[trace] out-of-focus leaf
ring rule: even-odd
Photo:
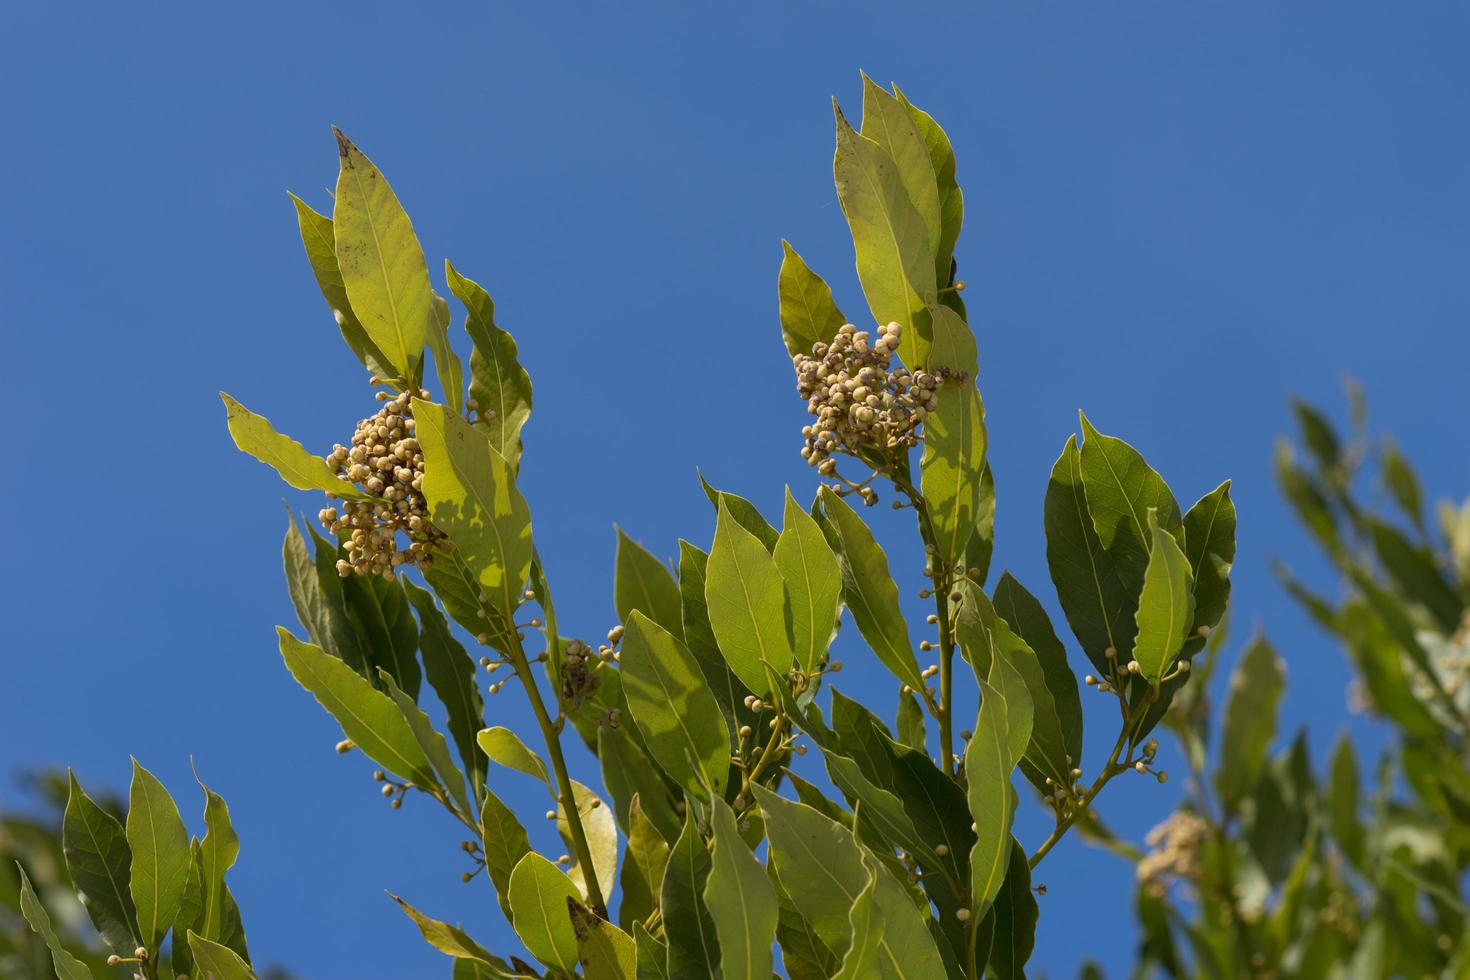
[[[1221,738],[1221,761],[1216,773],[1216,789],[1227,812],[1234,812],[1251,791],[1265,766],[1268,747],[1275,732],[1277,707],[1285,685],[1284,666],[1266,637],[1258,635],[1247,648],[1231,677]]]
[[[1329,764],[1328,818],[1333,837],[1353,867],[1363,868],[1365,834],[1359,815],[1359,780],[1356,754],[1351,740],[1345,733],[1337,740]]]
[[[830,343],[846,319],[835,303],[831,289],[822,278],[812,271],[789,243],[782,240],[783,258],[778,278],[779,310],[783,339],[790,354],[810,356],[816,343]]]
[[[91,980],[92,974],[85,964],[68,952],[52,928],[49,914],[36,895],[22,864],[15,862],[20,879],[19,907],[24,918],[30,927],[46,943],[54,970],[59,980]]]
[[[81,787],[74,774],[68,773],[69,791],[62,825],[62,848],[69,876],[94,925],[109,947],[121,955],[130,956],[141,940],[136,924],[137,915],[130,888],[131,851],[123,826],[113,815],[94,802]]]
[[[987,441],[983,408],[978,390],[972,383],[946,387],[938,392],[938,407],[926,417],[924,445],[920,466],[922,494],[935,539],[935,560],[947,567],[963,561],[970,538],[975,533],[983,489],[982,472],[984,468]]]
[[[862,518],[840,497],[825,487],[818,498],[826,518],[823,529],[841,561],[844,598],[861,634],[882,663],[902,681],[918,692],[925,687],[915,658],[907,624],[899,606],[898,589],[890,573],[887,557]]]
[[[682,833],[670,851],[662,883],[661,902],[665,936],[668,943],[667,972],[670,977],[719,976],[721,952],[714,923],[702,896],[712,865],[710,855],[694,825],[692,809],[687,813]]]
[[[729,806],[717,797],[712,802],[712,867],[703,890],[703,897],[714,923],[721,952],[722,977],[769,980],[773,965],[771,951],[778,917],[774,890],[760,863],[740,836],[735,817]]]
[[[476,681],[476,662],[454,636],[446,618],[431,593],[406,580],[403,586],[420,619],[419,641],[425,675],[446,709],[447,728],[470,779],[472,793],[477,800],[484,789],[486,769],[485,756],[477,749],[476,738],[483,725],[483,699]]]
[[[508,918],[512,915],[509,900],[510,877],[516,866],[531,849],[527,832],[512,810],[487,788],[484,794],[480,815],[481,840],[487,873],[497,893],[500,906]]]
[[[513,468],[518,465],[521,453],[521,431],[529,417],[532,407],[532,385],[528,374],[519,362],[516,342],[510,334],[496,325],[494,303],[487,291],[476,282],[463,276],[446,260],[446,278],[451,291],[467,309],[465,328],[472,341],[469,399],[477,413],[474,425],[487,436],[493,448],[511,462]]]
[[[580,902],[581,897],[575,885],[552,863],[533,851],[523,857],[512,872],[508,890],[514,929],[531,954],[548,966],[568,974],[574,973],[578,963],[578,943],[570,918],[568,902]]]
[[[935,260],[925,222],[908,196],[893,158],[880,146],[854,130],[833,103],[837,124],[837,146],[834,162],[834,174],[839,200],[846,215],[856,251],[858,275],[876,323],[898,322],[903,326],[898,354],[906,365],[926,366],[932,337],[928,306],[936,300]]]
[[[626,623],[635,608],[650,620],[682,642],[683,638],[681,602],[678,584],[668,568],[641,545],[630,538],[619,528],[617,532],[617,545],[615,563],[615,603],[618,621]]]
[[[1341,446],[1337,435],[1332,426],[1321,413],[1303,401],[1293,399],[1291,406],[1296,417],[1306,446],[1321,468],[1325,471],[1333,470],[1341,461]]]
[[[129,797],[129,807],[125,831],[131,854],[129,885],[144,947],[155,953],[160,950],[163,938],[174,923],[188,878],[191,861],[189,836],[174,802],[161,782],[134,759]]]
[[[1383,444],[1381,454],[1382,476],[1384,484],[1395,503],[1408,519],[1422,532],[1425,528],[1423,493],[1417,476],[1394,442],[1387,440]]]
[[[326,654],[317,646],[301,642],[283,628],[277,627],[280,649],[288,669],[301,686],[314,695],[318,701],[340,724],[345,736],[370,758],[401,777],[417,783],[431,785],[435,780],[432,768],[408,724],[391,698],[373,688],[366,680],[337,659]]]
[[[367,334],[401,377],[412,378],[434,324],[433,295],[424,254],[408,217],[382,173],[339,131],[335,130],[341,163],[334,201],[333,219],[335,255],[350,305]]]
[[[1151,684],[1157,685],[1174,664],[1184,643],[1185,635],[1194,622],[1195,602],[1189,560],[1174,537],[1159,525],[1154,511],[1150,509],[1147,516],[1147,525],[1152,538],[1152,546],[1144,578],[1136,620],[1138,628],[1133,657],[1139,665],[1139,674]]]
[[[842,589],[842,575],[839,562],[816,521],[795,500],[787,488],[782,532],[771,555],[786,584],[791,616],[792,647],[797,661],[805,670],[811,671],[818,660],[826,651],[835,629]]]
[[[1398,530],[1383,522],[1369,518],[1367,522],[1377,556],[1396,588],[1409,602],[1421,605],[1428,610],[1442,631],[1449,635],[1458,629],[1465,604],[1456,592],[1445,580],[1436,564],[1434,555],[1426,548],[1414,546]]]
[[[521,601],[533,556],[530,511],[516,486],[511,465],[490,444],[486,436],[439,405],[415,399],[416,432],[426,460],[423,488],[433,523],[450,537],[456,556],[469,569],[483,597],[484,611],[497,619],[489,624],[492,633],[504,636],[513,631],[512,618]]]
[[[722,793],[729,766],[730,736],[723,717],[689,650],[674,636],[637,610],[627,620],[621,655],[623,686],[629,709],[656,761],[690,792],[704,800]]]
[[[768,664],[782,677],[790,668],[793,654],[786,624],[790,615],[784,580],[774,560],[758,539],[741,525],[722,500],[713,544],[706,569],[705,597],[708,616],[720,649],[736,676],[753,692],[763,695],[768,689],[764,665]]]
[[[351,483],[336,476],[322,457],[311,454],[298,442],[277,431],[267,419],[250,411],[228,394],[219,392],[227,411],[227,425],[239,450],[272,467],[287,484],[297,489],[329,492],[346,499],[358,500],[369,499],[369,495]]]

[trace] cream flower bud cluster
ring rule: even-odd
[[[409,393],[388,398],[380,412],[358,423],[350,446],[336,445],[325,460],[336,474],[356,484],[376,499],[372,501],[345,501],[341,515],[335,507],[322,510],[318,517],[330,533],[345,537],[347,559],[337,562],[338,574],[379,574],[390,578],[399,565],[416,565],[425,569],[432,564],[434,552],[447,538],[429,522],[427,504],[422,492],[424,456],[415,436]],[[407,548],[398,548],[400,531],[409,538]]]
[[[1144,841],[1150,850],[1137,864],[1136,873],[1138,880],[1147,884],[1155,894],[1160,894],[1171,877],[1191,882],[1199,882],[1202,873],[1201,850],[1208,834],[1208,826],[1202,818],[1186,810],[1177,810],[1148,833]]]
[[[793,358],[798,394],[808,402],[808,411],[816,420],[803,428],[802,456],[824,476],[835,474],[834,452],[846,452],[859,457],[907,450],[919,442],[919,429],[928,413],[937,408],[938,392],[950,372],[906,369],[892,364],[903,329],[897,322],[878,329],[876,337],[849,324],[842,326],[830,343],[815,343],[811,355],[799,354]],[[873,503],[877,495],[863,494],[864,502]]]

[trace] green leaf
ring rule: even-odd
[[[773,553],[774,562],[785,582],[790,604],[792,644],[798,664],[809,672],[826,652],[835,631],[842,589],[842,576],[840,564],[817,523],[797,502],[787,488],[782,530]]]
[[[633,925],[633,931],[637,956],[636,963],[636,980],[670,980],[667,970],[667,960],[668,950],[666,944],[651,935],[640,921]]]
[[[740,836],[733,812],[721,798],[712,801],[712,828],[713,836],[712,867],[703,890],[703,896],[714,923],[721,953],[722,977],[750,980],[769,980],[773,967],[771,949],[778,919],[774,890],[760,863]]]
[[[881,146],[853,130],[834,102],[837,130],[834,175],[838,195],[855,245],[858,276],[876,323],[898,322],[904,327],[898,352],[904,364],[916,367],[927,363],[932,336],[928,306],[936,300],[935,262],[925,221],[910,199],[893,158]]]
[[[332,311],[347,344],[369,372],[385,380],[395,373],[389,368],[390,363],[369,337],[350,305],[335,253],[335,235],[332,219],[315,211],[292,193],[302,239],[317,284]]]
[[[344,735],[370,758],[402,778],[427,785],[434,783],[432,768],[410,727],[391,698],[375,689],[363,678],[340,661],[311,644],[303,643],[283,628],[277,627],[281,654],[291,675],[341,724]]]
[[[427,341],[434,356],[437,377],[444,395],[445,403],[455,414],[462,413],[464,406],[464,381],[462,364],[450,344],[448,329],[451,322],[451,314],[447,300],[433,292],[432,297],[433,320]]]
[[[849,930],[852,940],[843,959],[839,971],[833,975],[833,980],[864,980],[880,972],[880,957],[884,928],[882,916],[876,907],[874,896],[878,880],[878,869],[871,868],[868,882],[853,904],[849,917]]]
[[[1341,460],[1341,448],[1339,440],[1332,426],[1321,413],[1311,406],[1299,400],[1293,399],[1291,406],[1302,432],[1303,439],[1309,451],[1324,471],[1334,469]]]
[[[722,794],[729,767],[730,737],[725,721],[690,652],[678,639],[637,610],[629,617],[620,656],[624,692],[630,711],[650,752],[664,769],[700,800]]]
[[[680,543],[679,581],[682,618],[685,641],[715,697],[731,731],[738,730],[746,715],[754,717],[744,706],[744,698],[752,693],[734,674],[719,649],[709,620],[705,595],[708,554],[681,538]]]
[[[721,499],[714,542],[707,563],[705,593],[707,613],[720,649],[736,676],[754,693],[763,694],[768,690],[764,664],[768,664],[782,677],[789,671],[793,655],[787,629],[789,610],[784,580],[778,567],[759,539],[741,525]]]
[[[996,503],[996,493],[991,468],[987,460],[981,474],[975,529],[966,547],[964,561],[968,574],[979,584],[983,585],[987,577],[994,548],[994,527]]]
[[[520,604],[533,557],[530,509],[516,486],[511,465],[490,444],[485,435],[437,404],[414,400],[415,429],[427,463],[422,487],[434,524],[450,536],[456,555],[471,573],[495,622],[489,622],[492,634],[505,638],[513,629],[513,617]]]
[[[191,931],[187,935],[187,940],[197,970],[210,980],[256,980],[256,975],[242,957],[229,947],[203,938]]]
[[[928,232],[928,249],[931,255],[938,256],[943,235],[939,188],[928,146],[920,135],[908,110],[897,98],[877,85],[864,72],[863,77],[863,110],[860,130],[862,135],[877,144],[891,157],[904,190]]]
[[[719,975],[720,949],[713,920],[702,896],[712,865],[710,855],[695,826],[692,806],[686,814],[683,830],[670,852],[661,888],[661,905],[665,937],[668,943],[667,972],[670,977],[714,977]]]
[[[585,980],[635,980],[637,972],[637,947],[634,938],[579,904],[572,904],[570,908],[571,920],[578,944],[579,958],[583,966]]]
[[[380,671],[380,678],[429,763],[436,778],[429,786],[439,786],[446,790],[451,802],[457,805],[458,812],[469,817],[474,811],[465,789],[465,775],[454,762],[444,735],[437,730],[423,710],[394,683],[392,677],[385,671]]]
[[[486,788],[480,814],[481,837],[487,873],[497,893],[502,911],[510,918],[509,887],[511,874],[518,863],[531,849],[526,830],[509,807]]]
[[[1268,748],[1275,731],[1277,707],[1284,690],[1285,680],[1283,665],[1267,638],[1258,635],[1245,650],[1231,677],[1221,736],[1221,757],[1215,780],[1221,802],[1227,813],[1233,813],[1252,791],[1265,767]]]
[[[783,239],[783,258],[778,278],[779,310],[783,339],[790,354],[810,356],[816,343],[830,343],[846,319],[836,305],[830,288],[822,278],[810,270],[800,255]]]
[[[486,758],[477,748],[476,737],[483,724],[483,699],[476,681],[476,662],[454,636],[446,618],[430,592],[406,580],[403,587],[419,618],[419,642],[425,675],[446,709],[448,731],[469,776],[473,796],[478,799],[485,788]]]
[[[676,839],[682,826],[682,818],[674,811],[673,798],[680,793],[671,783],[670,779],[654,761],[637,725],[620,723],[617,727],[602,725],[598,727],[596,745],[605,787],[613,800],[615,816],[626,833],[631,831],[631,808],[633,799],[640,796],[644,801],[644,817],[652,821],[666,841]],[[626,697],[621,702],[626,710]]]
[[[336,258],[350,305],[366,332],[401,378],[412,378],[434,325],[433,295],[424,254],[409,219],[385,178],[364,154],[339,131],[334,129],[341,160],[334,202],[333,220]]]
[[[357,631],[349,614],[341,578],[334,565],[339,553],[335,542],[328,542],[310,528],[316,553],[309,552],[305,540],[288,510],[288,527],[283,544],[283,560],[289,593],[299,619],[308,632],[309,638],[326,652],[341,659],[359,673],[364,672],[366,660]]]
[[[573,779],[572,787],[578,813],[587,839],[595,877],[603,895],[611,894],[616,880],[617,869],[618,841],[615,817],[610,807],[593,790]],[[564,804],[557,802],[557,828],[570,853],[576,853]],[[586,871],[575,858],[568,870],[568,877],[578,888],[585,900],[588,892]]]
[[[658,907],[659,899],[658,890],[661,886],[669,855],[669,848],[661,831],[645,813],[640,795],[635,794],[630,802],[627,823],[628,845],[625,851],[620,876],[622,895],[619,907],[619,923],[626,929],[631,928],[633,923],[647,919]]]
[[[1229,576],[1236,550],[1236,510],[1229,493],[1231,483],[1227,480],[1193,505],[1183,518],[1184,542],[1192,576],[1195,611],[1190,630],[1192,636],[1202,625],[1213,629],[1221,620],[1227,607],[1231,588]]]
[[[131,851],[123,826],[108,812],[94,802],[81,787],[74,774],[69,773],[69,792],[63,818],[62,847],[68,874],[81,902],[99,933],[110,948],[121,955],[130,956],[141,941],[136,925],[137,916],[130,888]]]
[[[125,832],[131,852],[130,889],[144,946],[154,955],[160,951],[163,938],[175,920],[188,878],[191,859],[189,836],[174,802],[163,785],[134,759]]]
[[[760,540],[767,552],[772,552],[780,534],[750,501],[735,494],[715,489],[700,472],[699,476],[703,490],[717,513],[722,503],[738,524]]]
[[[1425,528],[1423,493],[1417,476],[1394,442],[1385,439],[1381,452],[1382,476],[1385,488],[1404,515],[1422,532]]]
[[[205,784],[196,772],[196,779],[206,799],[204,816],[207,833],[199,846],[200,902],[200,913],[196,920],[198,932],[206,939],[223,942],[226,938],[225,897],[226,893],[225,874],[235,864],[240,848],[239,839],[232,825],[227,802]],[[242,942],[239,952],[244,953]]]
[[[66,950],[52,928],[49,915],[35,893],[23,867],[17,860],[16,867],[20,877],[19,903],[21,912],[33,932],[40,936],[50,951],[51,961],[57,977],[61,980],[91,980],[92,975],[87,966]]]
[[[907,626],[899,605],[897,586],[890,573],[886,555],[863,520],[848,504],[825,486],[818,497],[827,520],[824,529],[833,548],[841,560],[844,598],[860,632],[881,662],[901,680],[918,692],[924,689]]]
[[[920,465],[922,490],[926,511],[933,529],[937,560],[947,567],[964,561],[967,545],[977,526],[983,491],[981,474],[984,468],[987,440],[980,394],[972,383],[940,388],[938,407],[925,418],[924,446]]]
[[[1057,636],[1042,604],[1007,572],[996,585],[993,605],[1012,630],[1034,654],[1040,666],[1062,734],[1065,755],[1076,761],[1082,758],[1083,734],[1083,718],[1077,681],[1068,663],[1065,648]],[[1042,703],[1044,699],[1033,695],[1033,702]]]
[[[1173,536],[1158,525],[1154,510],[1150,508],[1146,520],[1154,541],[1144,578],[1137,616],[1137,638],[1132,658],[1140,664],[1140,675],[1155,686],[1175,662],[1194,619],[1193,583],[1188,559]]]
[[[636,609],[676,638],[683,642],[681,602],[678,584],[667,567],[640,544],[632,540],[619,527],[617,534],[614,589],[616,610],[619,622],[626,622],[631,612]]]
[[[1081,471],[1081,456],[1074,437],[1070,437],[1051,473],[1044,508],[1046,553],[1050,574],[1069,625],[1093,665],[1105,676],[1112,672],[1112,662],[1105,652],[1111,647],[1117,655],[1131,650],[1136,627],[1134,620],[1138,594],[1129,592],[1120,581],[1114,562],[1103,549],[1089,513],[1089,502]]]
[[[1126,584],[1135,585],[1140,580],[1152,550],[1152,538],[1147,519],[1148,509],[1156,509],[1159,526],[1177,538],[1181,536],[1181,520],[1178,505],[1164,481],[1132,446],[1120,439],[1099,433],[1085,416],[1079,413],[1084,435],[1081,451],[1081,477],[1086,489],[1088,508],[1101,545],[1117,562]],[[1125,648],[1119,647],[1120,657]]]
[[[1365,832],[1359,816],[1359,781],[1357,760],[1351,739],[1344,733],[1336,742],[1329,764],[1329,788],[1328,815],[1331,832],[1344,854],[1354,867],[1361,869],[1364,865],[1365,853]]]
[[[905,887],[884,868],[871,866],[865,859],[865,852],[850,831],[806,805],[785,800],[758,784],[752,788],[764,813],[779,883],[825,945],[841,956],[852,944],[850,913],[872,877],[877,877],[874,900],[885,926],[879,942],[879,977],[936,978],[946,974],[940,955],[926,924],[928,916],[919,912]]]
[[[421,684],[421,673],[415,656],[418,648],[418,630],[403,588],[404,578],[372,575],[350,575],[340,580],[350,620],[358,634],[361,647],[367,654],[367,678],[371,684],[378,684],[378,670],[386,670],[410,697],[416,700]]]
[[[438,950],[457,959],[469,959],[493,966],[494,957],[459,928],[426,916],[406,901],[390,892],[390,896],[418,927],[425,941]]]
[[[936,274],[938,283],[947,285],[951,281],[952,255],[963,223],[963,195],[956,181],[956,160],[952,145],[946,133],[928,113],[913,105],[895,84],[894,93],[906,109],[928,150],[939,193],[941,221],[941,240],[936,256]],[[945,301],[958,301],[958,293],[945,293]]]
[[[495,325],[494,303],[487,291],[474,281],[462,276],[446,261],[446,277],[451,291],[467,310],[465,328],[472,341],[470,400],[477,413],[475,427],[485,433],[494,449],[516,466],[521,454],[521,432],[532,410],[532,384],[528,374],[519,362],[517,345],[512,335]]]
[[[900,693],[896,724],[899,742],[920,751],[927,751],[927,737],[924,711],[916,696],[911,693]]]
[[[1010,842],[1009,865],[1003,887],[997,896],[991,913],[994,919],[993,941],[991,945],[987,975],[993,974],[998,980],[1025,980],[1024,968],[1033,950],[1039,909],[1031,888],[1031,875],[1025,850],[1013,837]]]
[[[1445,578],[1432,551],[1426,547],[1415,546],[1397,529],[1379,520],[1367,517],[1366,523],[1377,556],[1393,585],[1409,602],[1423,607],[1446,635],[1454,635],[1460,624],[1465,602]]]
[[[345,499],[360,500],[369,499],[368,495],[349,482],[336,476],[323,458],[311,454],[298,442],[276,431],[267,419],[251,412],[227,393],[219,392],[227,411],[227,424],[238,449],[272,467],[285,482],[296,489],[321,491],[334,494]]]
[[[817,935],[781,886],[776,876],[774,863],[767,862],[767,878],[772,881],[778,904],[777,940],[781,951],[782,964],[790,980],[827,980],[840,969],[840,961]]]
[[[550,790],[554,786],[543,761],[525,745],[523,741],[510,729],[498,725],[481,730],[477,736],[477,744],[487,757],[498,764],[541,780]]]
[[[1000,891],[1008,868],[1011,843],[1011,825],[1017,797],[1010,781],[1010,773],[1016,763],[1009,746],[1009,725],[1006,702],[998,690],[981,679],[981,703],[973,736],[967,745],[964,757],[969,807],[975,825],[976,839],[970,857],[971,921],[976,927]]]
[[[513,870],[509,885],[509,899],[515,931],[528,950],[546,965],[570,974],[575,971],[578,961],[578,945],[570,919],[568,902],[580,902],[580,895],[575,885],[550,861],[533,852],[525,855]]]

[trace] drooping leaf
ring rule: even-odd
[[[704,887],[703,896],[714,923],[720,949],[723,977],[750,980],[769,980],[773,966],[771,951],[778,918],[774,891],[760,863],[740,836],[734,814],[721,798],[712,800],[713,849],[711,870]]]
[[[911,114],[897,98],[877,85],[864,72],[863,77],[863,109],[860,130],[862,136],[871,140],[884,150],[892,160],[900,183],[928,232],[928,249],[932,257],[940,251],[943,232],[939,189],[928,146],[918,132]]]
[[[210,980],[256,980],[256,975],[245,960],[236,952],[228,946],[205,939],[191,931],[187,935],[187,941],[197,970]]]
[[[1250,794],[1266,765],[1267,750],[1275,732],[1277,707],[1284,689],[1284,667],[1273,647],[1264,636],[1258,635],[1245,650],[1231,677],[1220,741],[1221,757],[1215,780],[1221,802],[1227,812],[1233,812]]]
[[[272,467],[287,484],[297,489],[333,493],[345,499],[362,500],[369,496],[349,482],[336,476],[323,458],[309,453],[300,443],[277,431],[266,418],[251,412],[227,393],[219,392],[227,411],[227,424],[238,449]]]
[[[446,709],[448,731],[470,780],[472,794],[477,800],[484,787],[486,770],[485,756],[477,749],[476,738],[483,725],[483,699],[476,681],[476,662],[454,636],[446,618],[429,591],[405,580],[404,589],[419,618],[419,645],[426,677]]]
[[[188,878],[191,858],[189,836],[174,802],[160,781],[134,759],[125,834],[132,856],[129,883],[143,946],[155,954],[161,949],[162,940],[175,920]]]
[[[577,809],[587,841],[593,866],[592,870],[602,895],[610,895],[616,880],[618,848],[616,821],[611,809],[597,793],[581,783],[573,780],[572,787]],[[557,811],[557,828],[570,853],[576,853],[565,806],[558,802]],[[589,890],[587,883],[588,873],[575,858],[566,875],[578,888],[585,900]]]
[[[703,898],[703,893],[712,865],[710,855],[701,839],[690,807],[681,835],[671,849],[661,888],[661,906],[665,936],[668,943],[667,972],[670,977],[719,976],[720,948],[713,920]]]
[[[85,964],[68,952],[53,930],[48,913],[36,895],[22,864],[15,862],[20,878],[19,904],[22,915],[33,931],[42,938],[50,952],[50,958],[57,977],[61,980],[91,980],[92,974]]]
[[[1045,499],[1046,553],[1050,574],[1067,620],[1090,661],[1105,676],[1111,673],[1112,662],[1105,652],[1111,647],[1118,656],[1131,650],[1136,627],[1134,620],[1137,596],[1128,592],[1119,578],[1114,562],[1105,552],[1094,527],[1081,471],[1081,456],[1074,437],[1070,437],[1053,469]]]
[[[494,957],[461,929],[425,915],[409,903],[390,892],[390,896],[418,927],[425,941],[439,951],[457,959],[467,959],[481,962],[489,966],[494,964]]]
[[[69,773],[69,792],[63,818],[62,847],[68,874],[94,925],[109,947],[121,955],[130,956],[142,940],[136,924],[137,916],[130,887],[131,852],[124,828],[113,815],[98,805],[86,794],[73,774]]]
[[[1153,540],[1139,601],[1137,616],[1137,636],[1133,656],[1139,665],[1139,674],[1150,683],[1157,685],[1174,664],[1183,645],[1186,633],[1193,625],[1195,603],[1189,561],[1173,535],[1159,525],[1151,508],[1147,516],[1147,525]]]
[[[878,144],[854,131],[834,102],[838,142],[834,159],[834,177],[840,202],[849,225],[856,253],[858,275],[876,323],[899,322],[904,329],[900,339],[899,356],[907,366],[926,365],[932,337],[928,307],[936,299],[935,260],[926,223],[908,196],[893,158]]]
[[[512,872],[508,890],[513,925],[518,936],[532,954],[548,966],[570,975],[575,971],[578,961],[577,939],[570,920],[568,902],[580,902],[581,897],[575,885],[554,864],[532,851],[523,857]]]
[[[479,284],[461,275],[446,261],[446,278],[451,291],[468,311],[465,326],[472,342],[469,397],[476,414],[475,427],[485,433],[494,449],[516,468],[521,454],[521,432],[532,410],[532,387],[530,377],[518,361],[518,347],[512,336],[495,324],[493,299]]]
[[[370,373],[387,381],[393,374],[389,361],[368,336],[350,305],[335,254],[335,235],[331,218],[317,212],[291,193],[297,215],[301,236],[315,279],[337,322],[346,343]]]
[[[810,270],[805,262],[789,243],[782,240],[783,258],[778,278],[779,314],[784,342],[790,354],[811,356],[813,346],[818,343],[830,343],[846,319],[836,305],[830,288],[822,278]]]
[[[792,663],[792,650],[787,628],[789,609],[784,581],[775,561],[758,539],[739,523],[722,500],[713,544],[706,569],[705,599],[708,617],[720,649],[736,676],[753,692],[763,695],[768,689],[764,665],[768,664],[783,677]]]
[[[841,561],[844,599],[863,637],[882,663],[902,681],[918,692],[925,688],[915,657],[906,622],[899,605],[898,588],[890,573],[887,557],[863,520],[843,499],[825,487],[818,498],[827,520],[823,530]]]
[[[515,732],[502,726],[493,726],[478,732],[477,743],[481,751],[492,761],[498,764],[541,780],[550,790],[553,786],[550,776],[542,759],[529,749]]]
[[[633,937],[580,904],[573,903],[568,907],[578,946],[579,958],[583,966],[585,980],[635,980],[637,973],[637,947]]]
[[[385,178],[364,154],[335,128],[341,162],[333,209],[334,249],[349,304],[370,338],[401,378],[413,378],[434,324],[433,296],[426,261],[409,219]]]
[[[533,555],[530,509],[516,486],[512,466],[491,445],[485,435],[437,404],[414,400],[415,429],[426,460],[423,489],[434,525],[449,535],[457,556],[472,574],[486,605],[486,619],[492,635],[506,636],[513,630],[512,619],[521,602]]]
[[[509,887],[511,874],[522,858],[532,850],[524,827],[510,808],[486,788],[480,814],[481,840],[487,873],[496,890],[502,911],[510,918]]]
[[[424,711],[396,685],[386,671],[379,672],[385,690],[392,699],[430,765],[432,772],[437,778],[428,788],[442,787],[459,813],[469,816],[474,813],[466,788],[466,777],[453,760],[445,736],[436,729]]]
[[[678,584],[667,566],[618,528],[614,586],[616,611],[619,622],[626,622],[631,612],[636,609],[682,642],[683,636],[681,602]]]
[[[984,468],[987,440],[980,394],[972,383],[940,388],[938,407],[926,417],[923,453],[920,466],[922,491],[927,515],[933,529],[936,561],[948,567],[964,561],[969,540],[976,530],[983,489],[982,472]]]
[[[839,562],[815,520],[795,500],[787,488],[783,527],[772,556],[785,582],[790,603],[792,644],[798,665],[810,672],[827,649],[835,629],[842,589],[842,576]]]
[[[339,660],[326,654],[317,646],[301,642],[283,628],[277,627],[280,649],[287,668],[300,685],[315,696],[318,701],[340,724],[345,736],[370,758],[401,777],[428,786],[434,782],[433,770],[410,727],[391,698],[375,689],[362,677]]]
[[[730,735],[715,699],[702,678],[694,658],[678,639],[636,610],[627,621],[621,656],[623,687],[630,711],[656,761],[691,793],[704,800],[722,793],[729,765]]]

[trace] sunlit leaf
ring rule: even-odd
[[[825,653],[835,631],[842,588],[841,568],[818,524],[795,500],[787,488],[783,527],[772,556],[785,582],[790,604],[792,643],[797,663],[809,672]]]
[[[753,692],[763,695],[767,690],[765,663],[783,675],[791,668],[792,650],[786,624],[789,614],[785,583],[775,561],[758,539],[742,526],[721,500],[716,532],[706,571],[705,597],[709,620],[720,649],[736,676]]]
[[[568,911],[568,901],[580,902],[581,897],[575,885],[550,861],[533,852],[525,855],[515,867],[509,882],[508,895],[515,931],[532,955],[547,965],[569,974],[575,971],[578,961],[578,945]]]
[[[805,262],[789,243],[782,240],[783,258],[778,278],[779,314],[785,346],[792,355],[811,355],[813,346],[818,343],[830,343],[846,319],[834,302],[831,289],[822,278],[810,270]]]
[[[760,863],[740,836],[734,814],[721,798],[712,801],[712,866],[702,893],[714,923],[721,952],[722,977],[750,980],[769,980],[773,967],[771,951],[778,918],[774,891]]]
[[[161,782],[133,759],[133,773],[130,787],[126,834],[132,858],[129,884],[144,948],[156,952],[161,949],[162,940],[175,920],[188,878],[191,859],[189,836],[174,802]]]
[[[369,495],[349,482],[336,476],[323,458],[310,453],[298,442],[276,431],[267,419],[250,411],[226,393],[219,392],[227,411],[227,425],[239,449],[272,467],[285,482],[296,489],[324,491],[352,500],[369,499]]]

